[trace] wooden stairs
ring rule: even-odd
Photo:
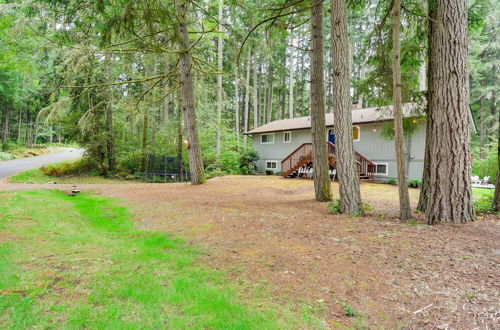
[[[312,149],[312,143],[304,143],[296,149],[281,161],[282,176],[286,178],[297,177],[299,169],[304,166],[307,167],[313,162]],[[376,165],[358,152],[355,152],[356,161],[360,180],[374,180]],[[328,158],[330,169],[336,169],[336,145],[327,141],[328,153]]]

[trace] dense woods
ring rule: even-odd
[[[395,120],[391,137],[396,143],[402,220],[411,218],[407,191],[403,142],[413,124],[402,117],[401,104],[415,102],[428,120],[426,155],[420,210],[428,211],[428,223],[441,221],[464,222],[474,220],[470,181],[471,174],[496,178],[496,208],[500,209],[499,112],[497,108],[498,42],[497,28],[500,10],[494,0],[463,0],[451,2],[438,0],[330,0],[203,1],[177,0],[131,1],[126,0],[72,1],[0,1],[0,98],[2,151],[44,143],[79,143],[102,176],[139,177],[156,154],[181,159],[180,167],[188,171],[193,184],[201,184],[211,175],[252,172],[242,165],[252,154],[251,142],[244,132],[273,120],[311,115],[313,131],[316,200],[331,200],[324,112],[334,112],[338,148],[338,175],[342,213],[362,214],[362,205],[352,145],[350,106],[355,102],[364,107],[394,104]],[[477,135],[470,130],[469,106],[477,129]]]

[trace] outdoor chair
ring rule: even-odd
[[[479,176],[471,176],[471,183],[474,184],[479,184],[480,182]]]
[[[487,185],[489,184],[490,176],[485,176],[481,182],[481,185]]]

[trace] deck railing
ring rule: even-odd
[[[286,157],[286,158],[281,161],[281,167],[282,175],[285,176],[289,175],[290,173],[299,162],[304,159],[309,158],[313,160],[312,152],[313,147],[313,143],[303,143]],[[371,179],[373,179],[375,171],[375,164],[359,153],[355,151],[356,164],[357,162],[358,175],[363,175],[367,176]],[[336,154],[336,145],[328,141],[327,143],[328,151],[329,156]]]
[[[281,170],[283,175],[288,175],[288,172],[301,160],[307,157],[313,158],[312,157],[312,143],[304,143],[298,147],[284,159],[282,160],[281,165]]]

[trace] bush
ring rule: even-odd
[[[96,174],[91,172],[95,169],[95,164],[87,158],[83,158],[73,162],[66,162],[55,164],[43,166],[40,169],[44,175],[59,177],[63,176],[81,174],[85,173]]]
[[[396,185],[397,184],[397,180],[395,178],[392,178],[388,179],[387,183],[392,185]]]
[[[409,180],[408,183],[408,187],[417,188],[419,188],[421,185],[421,181],[419,180]]]
[[[494,183],[495,182],[498,169],[498,164],[497,149],[492,147],[489,150],[486,155],[486,158],[482,159],[475,155],[472,166],[472,175],[478,176],[482,178],[486,176],[490,176],[490,182]],[[478,151],[474,153],[478,155]]]
[[[493,195],[484,195],[478,200],[474,202],[474,207],[476,212],[481,213],[494,213],[493,206]]]
[[[328,212],[332,214],[340,214],[341,212],[341,203],[339,199],[336,200],[328,203]]]
[[[241,174],[248,175],[254,174],[256,170],[256,166],[255,162],[259,159],[259,157],[258,153],[254,150],[249,150],[245,152],[244,152],[240,155],[239,164],[239,169]]]
[[[142,155],[139,153],[125,153],[125,154],[119,156],[117,163],[119,171],[122,172],[136,174],[140,173],[141,175],[141,163]]]

